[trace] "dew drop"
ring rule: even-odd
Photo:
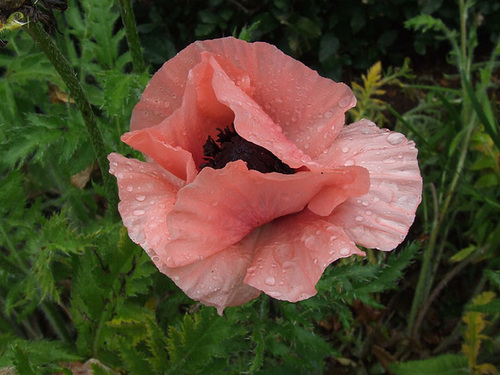
[[[133,186],[128,186],[127,189],[127,191],[132,192],[133,190]]]
[[[387,164],[392,164],[396,162],[396,160],[394,158],[390,157],[382,161]]]
[[[362,203],[361,204],[365,207],[369,206],[370,203],[367,201],[362,201]]]
[[[181,278],[178,276],[173,276],[173,280],[176,281],[177,281]]]
[[[147,198],[143,195],[137,195],[135,199],[140,202],[142,202]]]
[[[326,113],[325,111],[324,117],[327,118],[331,118],[333,116],[333,112],[331,111],[327,111]]]
[[[356,216],[355,220],[358,222],[359,222],[363,221],[363,217],[361,216]]]
[[[143,210],[134,210],[133,213],[133,215],[137,216],[141,216],[145,214],[145,211]]]
[[[350,149],[348,149],[350,148],[345,146],[343,147],[342,148],[342,152],[344,153],[348,153]]]
[[[368,210],[366,212],[365,210],[365,214],[368,216],[370,216],[374,213],[372,211]]]
[[[254,273],[256,271],[257,267],[253,266],[251,268],[250,266],[247,270],[248,273]]]
[[[264,281],[265,284],[269,286],[274,286],[276,283],[276,281],[274,277],[270,276],[271,277],[267,277]]]
[[[347,106],[351,103],[351,99],[352,100],[350,96],[345,96],[338,102],[338,106],[342,108],[346,107]]]
[[[314,258],[313,261],[314,264],[317,264],[318,263],[318,259],[316,258]]]
[[[316,238],[313,236],[308,236],[304,241],[305,246],[310,249],[313,249],[315,244],[316,244]]]
[[[339,252],[341,254],[339,255],[345,256],[350,254],[350,252],[349,248],[345,247],[346,248],[341,248]]]
[[[348,159],[350,160],[346,160],[344,163],[344,166],[353,166],[355,163],[353,159]]]
[[[388,135],[386,139],[388,143],[389,143],[392,145],[396,145],[400,143],[404,140],[404,135],[400,133],[392,133]]]

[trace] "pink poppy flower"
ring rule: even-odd
[[[145,249],[159,270],[168,276],[191,298],[216,307],[220,315],[226,306],[240,305],[255,298],[262,292],[278,299],[296,302],[316,295],[315,286],[327,266],[339,258],[364,254],[355,244],[387,251],[396,247],[406,236],[421,198],[422,185],[414,143],[401,134],[381,129],[366,119],[345,127],[345,112],[357,103],[350,89],[344,84],[320,77],[317,73],[267,43],[248,43],[231,37],[193,43],[164,65],[152,78],[132,114],[131,131],[122,136],[123,141],[146,155],[146,162],[126,158],[116,153],[109,155],[111,173],[117,177],[120,196],[119,210],[131,239]]]

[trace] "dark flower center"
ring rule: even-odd
[[[239,136],[234,129],[227,128],[219,130],[216,141],[210,135],[203,147],[205,164],[204,162],[199,168],[210,167],[216,169],[221,169],[228,163],[232,161],[241,160],[246,162],[248,169],[256,170],[262,173],[278,172],[284,174],[294,174],[296,171],[280,160],[276,156],[266,149],[248,141]]]

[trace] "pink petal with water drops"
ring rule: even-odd
[[[324,219],[304,210],[303,212],[277,219],[261,228],[255,247],[254,260],[245,277],[245,283],[259,289],[274,298],[294,302],[306,299],[316,294],[315,287],[326,267],[337,259],[350,256],[354,254],[365,255],[355,245],[344,232],[342,228],[333,225]]]
[[[199,173],[194,182],[179,190],[177,203],[167,217],[171,240],[167,247],[168,256],[166,262],[169,267],[180,267],[208,257],[238,242],[255,229],[279,217],[301,211],[323,190],[338,186],[338,195],[343,195],[345,199],[362,190],[356,184],[366,184],[365,192],[368,184],[368,179],[356,178],[366,172],[363,168],[355,167],[332,170],[325,172],[300,172],[290,175],[275,173],[264,174],[247,168],[243,161],[230,162],[222,169],[205,168]],[[351,184],[352,189],[342,187]],[[330,206],[332,210],[336,207]]]
[[[189,74],[181,107],[170,116],[157,125],[127,133],[121,137],[123,141],[132,147],[146,154],[165,168],[186,181],[191,182],[197,171],[197,167],[204,162],[203,147],[209,135],[215,138],[217,133],[217,128],[223,128],[231,124],[234,116],[230,110],[217,101],[210,83],[213,75],[213,70],[208,62],[202,61],[191,70]]]
[[[215,306],[220,316],[226,307],[241,305],[257,297],[261,291],[243,283],[246,272],[251,263],[256,235],[252,233],[239,242],[203,260],[182,267],[170,268],[163,264],[157,264],[158,268],[169,277],[191,298],[209,306]]]
[[[177,192],[185,183],[154,163],[145,163],[132,159],[128,159],[119,154],[113,153],[108,156],[110,163],[110,173],[116,176],[118,183],[120,201],[118,208],[124,224],[127,229],[131,239],[145,249],[152,258],[164,256],[164,249],[169,239],[169,233],[166,221],[166,216],[172,209],[177,197]]]
[[[344,113],[356,104],[356,99],[348,86],[319,76],[318,73],[269,44],[260,42],[250,43],[232,38],[221,39],[196,43],[197,47],[229,58],[235,67],[248,73],[251,85],[255,88],[252,98],[273,121],[277,125],[281,127],[285,136],[307,154],[314,157],[318,155],[326,148],[330,146],[344,125],[345,121]]]
[[[369,192],[363,196],[349,199],[337,207],[330,218],[331,222],[344,228],[346,232],[353,241],[363,246],[387,251],[393,249],[402,242],[414,220],[416,210],[421,200],[422,184],[417,158],[417,150],[412,141],[408,141],[403,134],[378,128],[375,124],[367,120],[363,120],[346,127],[341,133],[330,150],[319,162],[326,165],[337,166],[359,165],[367,169],[370,175],[370,185]]]
[[[282,129],[284,136],[306,154],[315,157],[332,144],[345,122],[344,113],[355,105],[356,100],[351,90],[344,83],[338,83],[320,76],[313,70],[282,52],[274,46],[261,42],[249,43],[229,37],[213,40],[199,41],[192,44],[166,63],[152,78],[139,103],[134,109],[131,124],[131,130],[154,126],[158,124],[180,107],[190,70],[202,61],[202,53],[207,52],[212,54],[231,81],[250,97],[273,122]]]

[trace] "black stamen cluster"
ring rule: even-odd
[[[296,171],[280,160],[276,156],[266,149],[244,139],[236,133],[234,129],[227,127],[223,129],[218,129],[219,132],[215,141],[210,135],[203,147],[205,164],[200,165],[200,169],[207,167],[218,169],[222,168],[231,161],[242,160],[246,162],[248,169],[256,170],[262,173],[278,172],[284,174],[294,174]]]

